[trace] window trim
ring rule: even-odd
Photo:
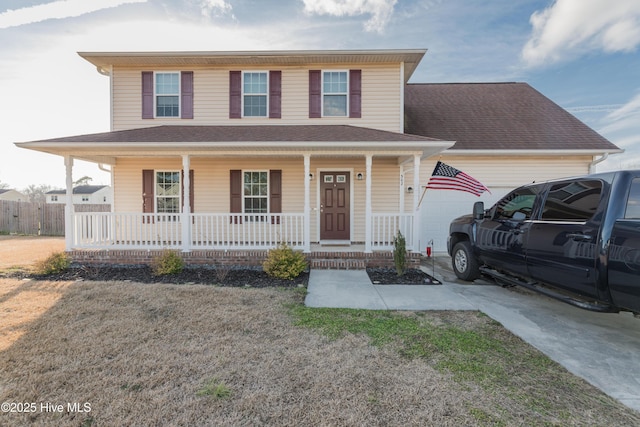
[[[321,100],[321,117],[336,118],[349,118],[350,114],[350,70],[346,69],[322,69],[321,72],[320,86]],[[345,115],[325,115],[325,95],[344,95],[346,100],[345,109]],[[344,73],[346,76],[346,88],[345,92],[325,92],[325,73]]]
[[[153,71],[153,109],[154,119],[180,119],[182,116],[182,75],[181,71]],[[160,95],[158,93],[158,85],[155,77],[160,74],[172,74],[177,76],[178,84],[178,91],[176,95],[171,94],[171,95],[164,94]],[[176,116],[159,116],[157,108],[157,100],[159,96],[177,96],[178,100],[177,104],[178,110]]]
[[[254,118],[261,119],[270,117],[270,74],[269,70],[241,70],[241,118]],[[266,77],[266,84],[265,91],[264,95],[258,94],[260,96],[264,96],[266,104],[265,115],[256,116],[250,115],[245,115],[245,96],[257,95],[255,94],[245,94],[245,74],[264,74]]]
[[[180,214],[183,209],[183,199],[182,192],[183,182],[182,171],[178,169],[176,170],[154,170],[154,213],[162,215],[173,215]],[[158,183],[158,173],[178,173],[178,196],[165,196],[167,195],[160,196],[157,191]],[[158,197],[169,198],[178,198],[178,212],[158,212]]]

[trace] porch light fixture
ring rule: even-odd
[[[361,173],[357,173],[357,180],[363,180],[363,173],[359,172]]]
[[[411,193],[409,194],[413,193],[413,188],[412,186],[408,186],[407,189],[407,193]]]
[[[311,182],[314,178],[314,174],[313,173],[309,173],[309,179]]]

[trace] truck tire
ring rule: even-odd
[[[452,255],[452,266],[454,272],[458,278],[467,281],[472,281],[481,276],[480,275],[479,264],[472,251],[471,244],[467,241],[462,241],[457,243],[454,247]]]

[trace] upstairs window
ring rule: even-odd
[[[267,117],[267,97],[268,81],[266,72],[245,72],[243,75],[243,115],[246,117]]]
[[[347,71],[323,71],[323,78],[322,86],[323,90],[323,116],[346,117],[348,109],[348,75]]]
[[[180,73],[155,73],[155,95],[156,117],[179,117],[180,93]]]

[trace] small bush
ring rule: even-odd
[[[406,269],[407,260],[406,259],[406,239],[399,230],[394,238],[394,246],[393,255],[396,272],[398,276],[402,276]]]
[[[159,276],[177,274],[182,272],[184,268],[184,261],[177,252],[167,250],[160,255],[156,257],[152,260],[151,267],[154,275]]]
[[[269,276],[278,278],[291,280],[299,276],[307,267],[307,262],[303,254],[294,250],[284,243],[281,243],[278,247],[269,251],[266,261],[263,264],[263,269]]]
[[[68,255],[64,252],[54,252],[47,258],[38,262],[36,265],[36,273],[43,275],[61,273],[65,271],[70,267],[71,261]]]

